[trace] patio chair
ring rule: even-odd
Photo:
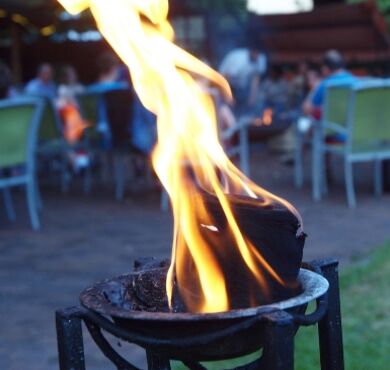
[[[236,125],[221,132],[220,136],[222,140],[229,140],[237,136],[237,142],[233,146],[226,149],[226,153],[229,158],[238,157],[240,169],[247,177],[250,177],[249,138],[249,129],[252,123],[252,120],[245,117],[241,117],[238,121]]]
[[[99,116],[98,109],[99,99],[101,98],[101,94],[97,93],[84,92],[76,95],[76,99],[78,103],[82,117],[88,122],[89,126],[85,131],[87,139],[90,145],[96,141],[98,137],[97,126],[99,120]]]
[[[328,85],[325,92],[325,99],[323,111],[323,116],[321,120],[317,120],[313,118],[307,118],[307,123],[309,126],[304,132],[297,121],[295,124],[295,140],[294,171],[294,184],[297,189],[301,189],[303,185],[304,172],[303,165],[304,148],[308,145],[312,145],[312,163],[311,167],[312,185],[312,195],[314,200],[319,200],[321,197],[321,189],[326,192],[326,181],[320,182],[320,178],[318,174],[320,170],[320,166],[325,166],[324,159],[319,155],[320,151],[319,145],[320,143],[318,137],[323,137],[320,135],[322,126],[325,122],[328,131],[334,133],[338,133],[340,127],[345,127],[346,123],[348,104],[349,93],[351,88],[352,83],[338,82],[333,82]]]
[[[113,163],[115,186],[115,197],[117,201],[122,201],[124,196],[126,180],[128,178],[125,163],[127,159],[132,160],[136,157],[144,159],[147,157],[132,144],[132,129],[131,124],[133,117],[133,108],[134,98],[132,89],[118,89],[106,92],[104,96],[107,112],[107,117],[110,128],[112,145],[111,154]],[[145,177],[150,178],[150,173],[147,173]]]
[[[32,228],[36,231],[40,226],[38,211],[37,190],[35,160],[35,154],[39,125],[43,110],[43,104],[42,100],[33,98],[22,98],[20,99],[4,100],[0,102],[0,187],[3,191],[5,206],[8,217],[11,221],[15,219],[15,215],[11,198],[10,189],[13,187],[24,185],[26,189],[28,207]]]
[[[70,147],[67,143],[63,135],[63,125],[53,101],[46,97],[39,97],[43,102],[44,109],[40,121],[37,150],[38,159],[40,163],[49,163],[50,169],[59,165],[60,174],[61,178],[60,183],[61,189],[64,194],[68,188],[70,177],[70,173],[68,172],[67,159],[67,154]]]
[[[350,82],[335,82],[329,83],[325,91],[324,105],[322,113],[322,120],[313,122],[312,139],[312,193],[313,199],[317,201],[321,199],[323,193],[327,193],[327,182],[326,153],[331,151],[340,147],[341,143],[336,140],[333,144],[326,143],[326,138],[332,136],[344,138],[347,125],[347,121],[351,90],[354,84]]]
[[[353,164],[357,162],[365,162],[370,161],[374,162],[374,175],[375,193],[379,196],[382,192],[382,161],[390,158],[390,86],[382,80],[370,81],[356,82],[351,88],[345,126],[325,121],[322,126],[316,132],[316,143],[318,150],[314,164],[318,175],[320,184],[325,181],[324,154],[329,153],[343,157],[345,180],[348,204],[350,208],[356,208],[356,199],[353,178]],[[345,136],[345,142],[338,145],[333,145],[325,143],[325,135],[328,129],[335,131]],[[319,197],[321,197],[322,189],[318,187]]]
[[[100,146],[101,134],[98,130],[99,112],[99,99],[102,98],[100,93],[85,92],[77,94],[76,98],[80,111],[81,115],[88,123],[88,127],[84,131],[84,140],[83,142],[85,151],[92,157],[97,157],[101,156]],[[91,163],[85,170],[84,192],[89,194],[92,184]]]
[[[91,126],[87,131],[87,138],[90,150],[100,157],[102,161],[106,161],[108,156],[112,161],[114,175],[115,189],[115,198],[119,201],[123,200],[126,180],[126,174],[125,165],[126,159],[135,155],[140,155],[140,153],[132,144],[131,122],[133,114],[133,93],[131,89],[127,88],[119,88],[98,93],[84,93],[77,96],[78,101],[84,119],[88,120]],[[104,99],[106,119],[110,130],[110,147],[105,148],[101,145],[103,136],[99,131],[98,124],[99,118],[99,105]]]

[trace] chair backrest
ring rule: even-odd
[[[349,102],[351,91],[353,84],[352,82],[338,82],[336,81],[331,83],[327,84],[325,91],[325,96],[323,112],[323,121],[329,130],[332,125],[337,125],[346,128],[347,122],[348,110]]]
[[[112,89],[112,90],[97,92],[86,92],[77,95],[77,101],[79,105],[82,116],[90,125],[90,137],[92,138],[97,135],[96,129],[99,120],[106,119],[110,129],[112,144],[114,147],[120,145],[131,143],[131,122],[133,115],[133,93],[131,89],[125,88]],[[104,117],[100,117],[104,114]]]
[[[99,118],[99,109],[98,111],[99,99],[101,98],[101,94],[95,93],[84,92],[84,93],[77,94],[76,99],[78,103],[82,117],[87,121],[91,127],[95,127],[97,125]]]
[[[34,152],[36,144],[39,125],[43,110],[43,104],[42,100],[34,98],[22,98],[18,99],[9,99],[0,101],[0,167],[4,168],[22,165],[26,165],[31,168],[34,158]]]
[[[88,124],[88,126],[85,131],[90,142],[99,141],[100,136],[97,130],[99,119],[99,107],[100,103],[103,98],[101,93],[91,92],[84,92],[76,95],[76,99],[79,107],[81,116]]]
[[[131,143],[132,130],[131,129],[131,123],[133,116],[133,92],[129,89],[116,89],[104,93],[104,98],[106,106],[108,123],[110,127],[113,148]]]
[[[382,147],[384,141],[390,141],[390,86],[383,81],[371,81],[369,82],[363,82],[355,85],[352,91],[351,104],[348,116],[348,144],[352,152],[367,151],[374,151]]]
[[[55,106],[52,100],[46,97],[39,97],[44,103],[44,108],[41,119],[39,130],[39,136],[38,140],[41,142],[45,142],[59,139],[63,137],[63,125],[61,119]]]

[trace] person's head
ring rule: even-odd
[[[305,76],[308,70],[309,70],[309,67],[310,63],[306,60],[300,61],[297,67],[297,73],[302,76]]]
[[[120,67],[119,61],[115,54],[106,52],[108,53],[106,53],[102,54],[98,59],[97,68],[98,66],[99,78],[101,80],[110,80],[114,81],[118,79],[119,75],[119,65]]]
[[[260,50],[257,48],[256,48],[253,47],[248,49],[249,54],[249,58],[250,62],[255,63],[257,62],[260,54]]]
[[[257,62],[261,53],[261,45],[255,40],[249,37],[246,43],[246,47],[248,51],[248,54],[250,62],[254,63],[258,63]]]
[[[5,64],[0,61],[0,99],[3,99],[7,97],[12,83],[12,78],[11,73],[9,69]]]
[[[42,63],[38,68],[37,78],[43,82],[44,83],[48,83],[52,81],[53,79],[53,70],[52,66],[48,63]]]
[[[322,72],[324,76],[327,76],[336,72],[344,68],[344,60],[341,54],[336,50],[330,50],[325,53],[325,54],[323,58],[322,65]]]
[[[61,71],[61,83],[65,84],[66,85],[72,85],[77,83],[78,82],[78,78],[77,73],[74,67],[67,65],[68,66],[64,66]]]

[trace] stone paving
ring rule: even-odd
[[[76,185],[68,195],[62,196],[53,188],[43,188],[44,208],[42,215],[42,232],[30,232],[21,192],[16,194],[18,221],[10,226],[4,217],[4,211],[0,207],[0,370],[50,370],[58,368],[54,321],[54,309],[76,305],[79,292],[94,281],[129,271],[134,259],[141,256],[169,256],[170,250],[172,221],[170,215],[159,210],[159,195],[146,193],[129,195],[123,203],[116,203],[109,188],[96,187],[92,195],[85,197]],[[292,187],[293,169],[279,163],[277,159],[262,152],[252,154],[253,179],[275,193],[289,199],[302,213],[308,237],[305,252],[306,259],[334,256],[344,265],[390,239],[390,196],[386,195],[379,199],[373,196],[371,181],[372,167],[368,165],[359,166],[357,172],[359,180],[357,188],[358,208],[352,211],[347,208],[339,165],[335,163],[335,182],[331,188],[329,196],[321,203],[315,203],[311,200],[309,183],[300,192]],[[86,334],[87,370],[110,370],[114,368],[98,353]],[[136,365],[145,368],[145,358],[140,350],[132,348],[126,350]]]

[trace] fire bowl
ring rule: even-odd
[[[305,313],[308,303],[322,296],[327,292],[329,285],[327,280],[320,275],[309,270],[301,269],[297,278],[303,289],[299,295],[283,301],[261,306],[218,313],[199,314],[168,311],[165,296],[165,290],[161,288],[166,272],[166,268],[158,268],[147,271],[146,285],[142,283],[145,278],[145,271],[135,272],[100,282],[82,292],[80,298],[81,304],[86,308],[101,317],[112,319],[114,325],[124,331],[131,341],[143,347],[148,347],[156,353],[172,359],[184,360],[196,358],[200,361],[210,361],[241,356],[262,348],[264,344],[266,315],[279,310],[286,311],[293,315],[301,315]],[[140,281],[142,286],[141,299],[136,297]]]

